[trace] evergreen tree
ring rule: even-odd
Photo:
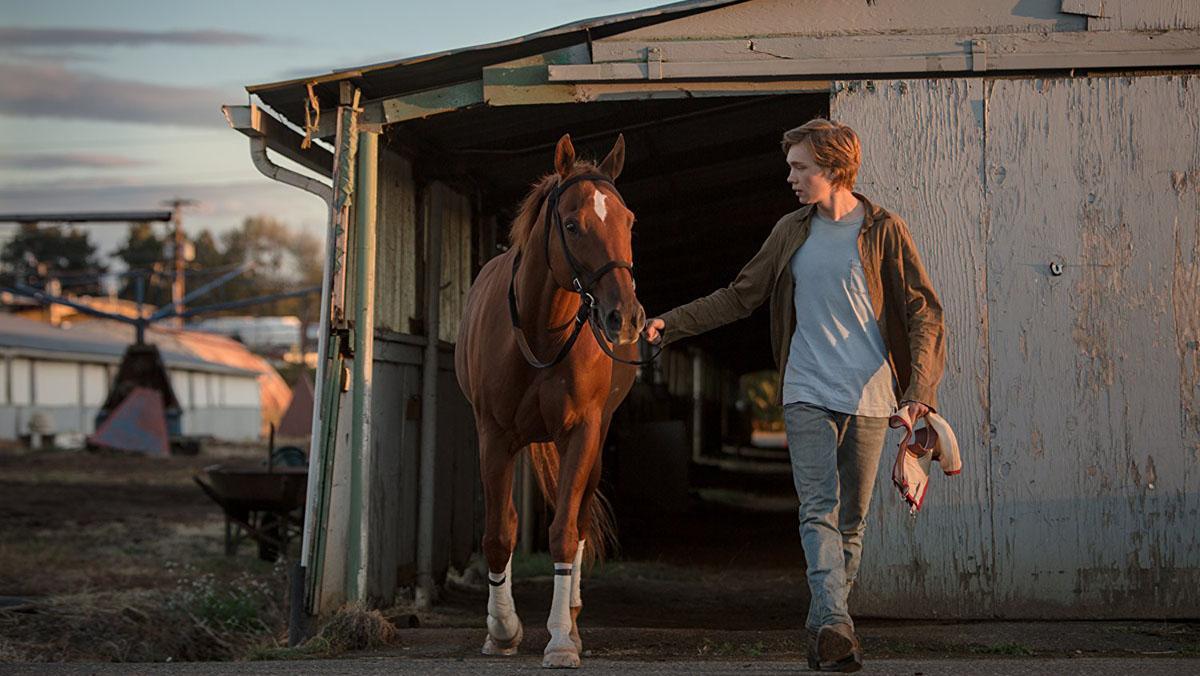
[[[65,292],[82,295],[97,295],[103,293],[102,277],[107,268],[98,261],[96,247],[85,230],[73,227],[45,226],[35,223],[22,223],[17,233],[0,251],[0,281],[7,285],[18,282],[37,288],[45,288],[51,280],[57,280]]]

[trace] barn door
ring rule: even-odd
[[[927,80],[835,83],[830,116],[858,131],[863,147],[863,164],[858,179],[858,191],[905,218],[945,308],[945,322],[950,336],[946,375],[940,393],[940,411],[954,427],[964,454],[965,472],[951,480],[941,476],[933,477],[927,502],[917,518],[911,517],[889,479],[898,436],[889,435],[875,489],[875,497],[865,536],[863,566],[850,604],[860,614],[906,616],[913,614],[964,617],[977,615],[989,605],[994,573],[988,488],[992,470],[988,453],[988,384],[985,245],[987,235],[983,172],[984,124],[984,83],[976,78]]]
[[[927,505],[916,520],[909,518],[888,482],[886,454],[868,530],[863,570],[852,603],[861,613],[912,614],[913,610],[950,616],[1065,617],[1191,616],[1200,608],[1200,348],[1200,77],[1184,76],[1053,79],[956,79],[838,83],[831,101],[832,116],[858,130],[864,143],[860,190],[906,218],[945,307],[949,350],[941,410],[956,428],[966,463],[963,475],[951,481],[935,475]]]
[[[997,558],[997,612],[1014,615],[1038,602],[1041,614],[1122,617],[1194,616],[1200,608],[1200,355],[1195,346],[1200,329],[1200,79],[1195,76],[997,80],[990,86],[987,145],[988,208],[991,227],[987,250],[991,367],[992,455]]]

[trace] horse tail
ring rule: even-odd
[[[597,561],[603,561],[610,550],[616,547],[616,526],[611,504],[606,496],[597,488],[591,500],[585,517],[589,534],[584,553],[585,560],[589,565]],[[551,507],[557,504],[558,493],[559,455],[554,442],[534,443],[529,445],[529,458],[532,471],[544,498]]]

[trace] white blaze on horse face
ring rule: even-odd
[[[607,213],[606,202],[607,196],[598,189],[595,189],[593,197],[593,208],[599,218],[603,221],[606,219]]]

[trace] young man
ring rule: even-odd
[[[945,334],[941,307],[903,220],[852,190],[861,159],[859,137],[847,126],[817,118],[784,134],[782,142],[789,168],[787,180],[802,207],[779,220],[760,250],[728,286],[647,322],[646,339],[668,343],[744,318],[770,298],[772,344],[781,379],[785,423],[796,491],[800,500],[799,519],[811,596],[807,622],[810,669],[829,671],[856,671],[862,667],[861,650],[846,603],[859,567],[866,517],[890,414],[906,406],[914,421],[937,407],[937,388],[945,367]]]

